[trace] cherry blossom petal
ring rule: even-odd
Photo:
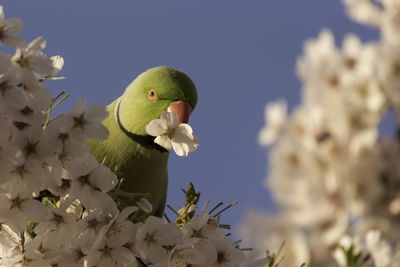
[[[146,131],[149,135],[154,136],[159,136],[167,132],[167,128],[165,123],[160,119],[156,119],[152,121],[146,126]]]
[[[23,26],[23,22],[20,19],[16,18],[10,18],[6,20],[5,23],[8,26],[7,29],[6,33],[8,37],[12,36],[13,37],[17,35],[21,30]]]
[[[164,135],[160,135],[155,138],[154,142],[163,147],[169,151],[173,148],[172,147],[171,141],[169,137]]]
[[[160,119],[165,122],[168,129],[173,129],[177,127],[178,127],[179,123],[179,119],[177,114],[173,112],[163,112],[161,115]]]

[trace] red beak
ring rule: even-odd
[[[192,110],[191,105],[186,102],[181,101],[178,101],[171,103],[169,107],[167,109],[168,112],[173,112],[177,114],[179,119],[180,123],[187,123],[189,119],[190,114]]]

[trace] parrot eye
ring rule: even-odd
[[[156,90],[152,88],[153,89],[150,89],[147,96],[148,98],[148,100],[153,101],[157,100],[158,99],[157,95]]]

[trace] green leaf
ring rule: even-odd
[[[185,197],[186,199],[186,204],[192,204],[197,205],[198,202],[200,198],[200,192],[196,192],[193,184],[190,181],[189,187],[187,188]]]
[[[342,247],[340,247],[344,254],[346,259],[346,267],[361,267],[363,255],[362,252],[360,252],[356,253],[356,250],[354,245],[353,244],[347,249],[341,246]]]
[[[26,226],[26,232],[31,236],[29,237],[33,238],[37,235],[34,232],[34,228],[40,223],[38,223],[30,219],[27,219]]]

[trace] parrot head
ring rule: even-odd
[[[116,111],[118,119],[126,130],[132,134],[144,136],[147,135],[146,126],[150,121],[160,118],[161,114],[165,111],[176,112],[181,123],[187,123],[191,112],[195,108],[197,101],[197,91],[195,86],[191,79],[182,71],[170,67],[160,66],[148,70],[138,76],[126,89],[122,96],[119,98]]]

